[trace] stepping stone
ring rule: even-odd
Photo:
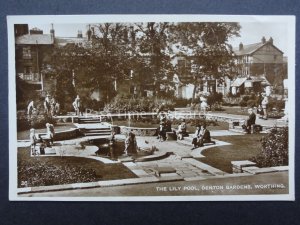
[[[46,147],[45,150],[45,155],[56,155],[56,150],[57,149],[53,148]]]
[[[118,156],[118,161],[123,162],[132,162],[135,160],[131,158],[133,157],[127,156],[120,156],[119,158]]]
[[[269,173],[273,172],[277,172],[277,170],[274,170],[276,169],[270,167],[260,168],[254,166],[252,167],[247,167],[243,168],[243,172],[247,172],[253,174]]]
[[[161,174],[166,173],[176,173],[176,169],[175,169],[171,167],[156,167],[158,168],[154,168],[153,171],[154,171],[156,176],[161,176]]]

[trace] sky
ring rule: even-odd
[[[274,45],[286,54],[288,50],[288,43],[287,36],[288,32],[287,28],[286,23],[282,22],[240,22],[241,28],[240,33],[240,37],[234,37],[229,40],[230,44],[234,47],[238,47],[241,42],[245,45],[247,44],[251,44],[260,42],[263,36],[268,40],[272,36]],[[88,28],[88,24],[84,23],[85,24],[76,23],[78,24],[54,24],[55,34],[56,36],[65,37],[76,37],[79,29],[85,37]],[[45,35],[50,33],[51,24],[29,24],[29,29],[36,27],[43,30]]]

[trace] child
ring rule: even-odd
[[[32,128],[30,130],[30,134],[31,150],[31,154],[34,155],[36,154],[36,148],[35,150],[37,139],[35,135],[35,130],[36,129]]]

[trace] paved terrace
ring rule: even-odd
[[[151,183],[174,181],[193,181],[210,179],[215,178],[250,176],[252,174],[228,174],[218,169],[198,161],[194,158],[204,157],[201,153],[205,149],[217,146],[230,145],[230,143],[217,140],[218,136],[243,135],[242,134],[226,130],[211,131],[212,138],[216,141],[216,145],[208,145],[191,151],[191,145],[178,143],[177,141],[167,141],[161,142],[155,137],[136,137],[138,146],[142,148],[150,148],[155,145],[159,150],[154,152],[154,154],[149,156],[150,160],[142,161],[138,160],[134,161],[129,157],[119,161],[114,161],[109,159],[96,156],[94,146],[89,146],[85,149],[80,149],[80,142],[98,138],[100,136],[95,136],[85,137],[62,141],[58,141],[52,150],[55,156],[59,155],[83,157],[99,160],[103,163],[121,163],[132,171],[139,178],[111,181],[101,181],[95,184],[79,184],[61,185],[58,187],[40,187],[25,189],[20,189],[20,193],[25,193],[45,191],[70,189],[91,187],[123,185],[128,184]],[[240,120],[247,118],[247,116],[234,115],[223,113],[207,113],[206,116],[211,117]],[[265,120],[258,119],[258,123],[267,126],[283,126],[287,124],[286,122],[271,119]],[[28,141],[18,142],[18,147],[24,147],[30,145]],[[116,138],[124,139],[124,135],[116,135]]]

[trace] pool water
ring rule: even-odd
[[[111,140],[105,139],[98,139],[90,141],[92,142],[89,143],[95,145],[99,148],[99,150],[95,152],[97,156],[106,157],[107,157],[113,160],[118,160],[119,157],[125,154],[125,141],[123,140],[115,140],[113,143],[109,141]],[[128,155],[135,154],[137,153],[135,152],[130,152],[129,150]]]

